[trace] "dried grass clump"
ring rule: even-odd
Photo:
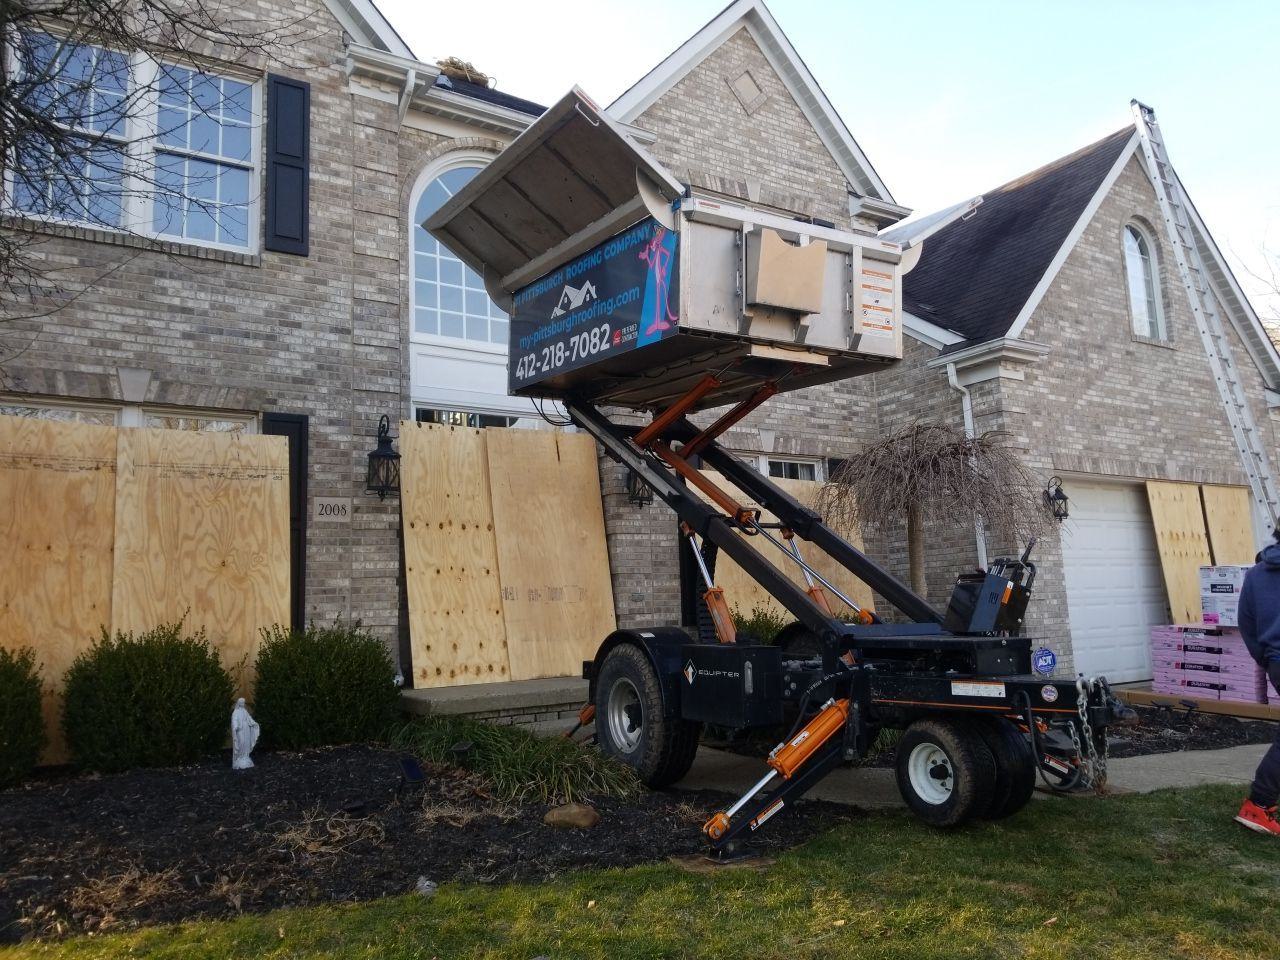
[[[426,827],[434,827],[440,824],[461,828],[477,820],[488,818],[494,818],[503,823],[510,822],[518,817],[520,811],[515,806],[494,801],[475,805],[453,802],[443,801],[441,802],[424,802],[421,812],[421,824]]]
[[[355,818],[344,812],[327,813],[318,805],[303,813],[301,820],[276,834],[274,843],[295,854],[320,855],[338,855],[355,845],[366,843],[376,846],[385,841],[385,830],[379,822],[372,818]]]
[[[72,912],[94,918],[93,922],[85,922],[88,929],[104,930],[114,925],[120,915],[174,895],[180,889],[180,875],[175,867],[157,872],[146,871],[136,864],[122,872],[89,880],[74,889],[68,897],[68,905]]]

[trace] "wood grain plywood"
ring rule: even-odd
[[[415,687],[451,686],[511,679],[501,602],[485,443],[482,431],[470,428],[403,422],[400,430],[402,527],[404,539],[413,677]]]
[[[1208,536],[1214,565],[1253,565],[1257,550],[1252,527],[1250,496],[1248,488],[1235,486],[1203,485],[1201,491]]]
[[[616,626],[595,443],[588,435],[539,430],[490,429],[485,431],[505,624],[512,680],[579,675],[583,661],[593,657],[600,643]]]
[[[49,741],[42,761],[56,764],[67,759],[59,718],[63,676],[74,660],[111,622],[112,564],[116,486],[116,428],[0,416],[0,584],[0,646],[11,649],[30,647],[36,652],[44,685],[44,715]]]
[[[264,626],[290,623],[290,557],[287,440],[283,437],[204,433],[157,429],[122,429],[118,431],[116,538],[112,611],[114,629],[137,632],[186,616],[187,627],[204,629],[243,692],[251,683],[250,672]]]
[[[791,615],[762,587],[722,551],[717,559],[716,582],[724,589],[730,608],[747,617],[755,607],[761,607],[790,619]],[[874,611],[874,598],[870,588],[827,554],[811,543],[800,541],[800,549],[805,562],[861,607]],[[802,588],[806,587],[803,570],[773,545],[760,536],[751,541],[767,559]],[[806,506],[815,507],[822,487],[821,482],[770,477],[771,481]],[[717,472],[704,471],[707,476],[745,503],[754,503]],[[859,550],[863,547],[860,531],[855,530],[837,530],[848,541]],[[827,589],[832,609],[837,614],[848,611],[848,607]],[[775,522],[776,518],[766,510],[761,517],[762,522]]]
[[[1198,485],[1160,481],[1146,481],[1146,488],[1173,622],[1181,624],[1199,623],[1202,618],[1199,584],[1199,567],[1212,563]]]

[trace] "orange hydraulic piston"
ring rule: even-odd
[[[708,374],[687,393],[660,413],[656,415],[652,421],[635,435],[634,440],[635,444],[643,449],[647,447],[668,427],[687,413],[710,392],[721,385],[721,381],[713,375]]]
[[[834,735],[842,730],[848,719],[850,704],[849,699],[832,700],[802,730],[786,743],[778,747],[768,758],[768,764],[785,779],[789,779],[812,755]]]
[[[759,517],[759,510],[744,507],[731,496],[675,452],[664,441],[653,444],[654,452],[688,482],[695,486],[736,521],[742,524],[746,524]]]
[[[717,586],[713,586],[704,593],[704,600],[712,619],[717,637],[721,643],[736,643],[736,631],[723,589]]]

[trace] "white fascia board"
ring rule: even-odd
[[[1268,408],[1274,410],[1280,410],[1280,391],[1266,389],[1265,394]]]
[[[899,222],[909,216],[913,212],[910,208],[871,197],[854,194],[849,195],[849,208],[851,216],[864,218],[872,220],[882,229],[891,224]]]
[[[1036,364],[1049,354],[1052,347],[1034,340],[1022,340],[1011,337],[1003,337],[962,348],[924,362],[925,367],[944,367],[955,364],[957,370],[1008,361],[1018,364]]]
[[[904,331],[918,341],[935,349],[941,349],[961,342],[965,339],[954,332],[903,310],[902,315],[903,319]]]
[[[1018,339],[1068,257],[1138,147],[1139,138],[1136,129],[1108,173],[1078,219],[1006,334],[1007,339]]]
[[[632,122],[742,26],[746,28],[803,112],[849,182],[860,192],[893,204],[893,197],[865,156],[819,85],[761,0],[736,0],[613,102],[609,113],[625,122]]]
[[[471,97],[434,84],[441,71],[438,66],[403,57],[364,45],[350,44],[347,51],[346,71],[349,79],[369,79],[397,84],[409,94],[408,110],[462,121],[485,129],[517,134],[529,126],[537,117]],[[351,85],[351,91],[385,101],[386,96],[356,85]]]
[[[905,247],[916,246],[955,221],[971,215],[984,202],[984,197],[980,195],[914,221],[898,225],[881,233],[881,237],[901,243]]]
[[[381,49],[399,57],[414,59],[413,53],[371,0],[325,0],[326,6],[349,34],[363,45]]]

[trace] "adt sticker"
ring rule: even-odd
[[[1056,667],[1057,660],[1054,652],[1045,646],[1036,650],[1033,656],[1032,661],[1033,669],[1038,673],[1044,675],[1051,675]]]

